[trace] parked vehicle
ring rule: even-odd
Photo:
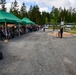
[[[48,29],[48,26],[45,26],[45,29]]]

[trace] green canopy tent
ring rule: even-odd
[[[7,37],[7,28],[6,23],[20,23],[22,21],[14,15],[10,13],[3,11],[0,10],[0,23],[5,23],[5,27],[6,39]]]
[[[29,25],[29,27],[31,27],[34,32],[36,29],[36,23],[35,23],[28,18],[24,17],[21,21],[21,24],[26,25],[24,26]],[[26,26],[26,28],[27,28],[27,27]]]
[[[21,21],[21,20],[11,13],[10,13],[3,11],[0,10],[0,22],[13,23],[20,23]]]
[[[35,23],[28,18],[23,18],[21,22],[21,24],[29,24],[34,25]]]
[[[21,23],[21,20],[18,18],[13,14],[9,14],[10,17],[12,17],[13,21],[12,23],[19,23],[17,24]]]

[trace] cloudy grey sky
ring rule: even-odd
[[[27,11],[29,9],[30,5],[38,5],[40,9],[40,11],[49,11],[47,12],[51,11],[52,6],[54,6],[58,8],[60,7],[64,8],[64,7],[68,9],[69,8],[71,7],[76,8],[76,0],[17,0],[17,1],[19,4],[20,7],[23,2],[24,2],[27,8]],[[14,0],[6,0],[7,3],[6,6],[9,11],[10,5],[11,7],[11,2],[14,2]]]

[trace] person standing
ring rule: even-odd
[[[64,37],[63,36],[63,26],[61,26],[60,31],[60,38]]]

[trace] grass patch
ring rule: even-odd
[[[69,30],[68,32],[73,33],[71,34],[76,34],[76,30]]]
[[[60,26],[54,26],[54,29],[60,29]],[[53,26],[49,26],[49,29],[53,29]]]
[[[53,29],[53,27],[51,26],[47,27],[50,29]]]
[[[72,27],[71,30],[69,30],[70,33],[75,34],[76,34],[76,27]]]

